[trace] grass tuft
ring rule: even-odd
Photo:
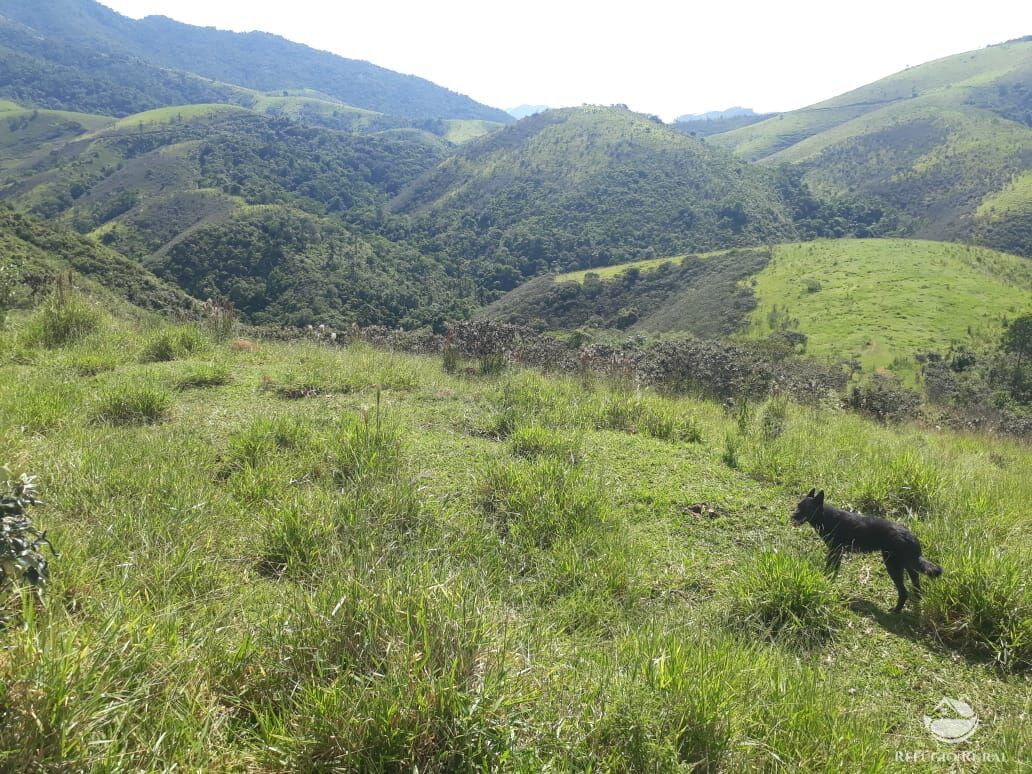
[[[946,554],[943,558],[944,574],[926,585],[921,610],[943,640],[962,649],[990,658],[1005,667],[1019,670],[1032,668],[1032,590],[1028,574],[1029,558],[1015,553],[1006,553],[984,541],[972,538],[964,548]]]
[[[174,380],[176,388],[181,390],[210,388],[229,384],[231,380],[229,369],[226,365],[219,363],[205,363],[192,366]]]
[[[509,438],[509,449],[513,456],[531,459],[551,456],[573,466],[581,461],[581,435],[574,433],[561,431],[534,425],[518,428]]]
[[[27,324],[26,337],[29,343],[48,348],[57,348],[81,341],[101,329],[104,318],[103,312],[89,302],[75,294],[68,292],[53,295]]]
[[[141,362],[147,363],[154,362],[166,362],[185,358],[211,348],[211,341],[194,326],[179,326],[166,329],[151,337],[145,345],[141,354]]]
[[[732,614],[733,619],[772,638],[803,646],[812,646],[823,642],[834,636],[843,624],[845,616],[840,600],[829,578],[812,563],[796,555],[766,550],[750,561],[737,579]]]
[[[171,394],[159,387],[144,383],[130,383],[115,386],[102,395],[93,408],[93,418],[98,422],[118,426],[141,425],[155,423],[165,418],[172,404]]]

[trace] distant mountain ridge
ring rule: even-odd
[[[313,88],[345,104],[413,120],[454,119],[475,119],[506,123],[513,119],[504,111],[484,105],[418,77],[400,74],[363,61],[347,59],[263,32],[236,33],[188,25],[155,15],[136,22],[92,0],[0,0],[0,15],[6,17],[8,33],[0,42],[14,57],[28,57],[75,70],[67,52],[48,50],[37,37],[43,36],[55,46],[121,58],[132,57],[151,67],[180,70],[180,79],[188,79],[190,74],[263,92]],[[34,45],[25,39],[26,27],[38,34]],[[44,65],[32,61],[18,63],[25,67]],[[66,109],[84,110],[82,105],[67,104]],[[127,114],[144,108],[137,106],[122,113]],[[9,71],[0,83],[12,80]],[[11,21],[22,27],[14,31]],[[31,72],[23,80],[32,80]]]
[[[524,104],[511,108],[505,111],[514,118],[518,120],[538,113],[544,112],[550,109],[547,105],[535,105]]]
[[[675,123],[694,121],[706,121],[733,118],[743,116],[753,116],[758,115],[750,108],[745,108],[736,106],[723,110],[713,111],[697,114],[686,114],[679,116],[675,119]]]

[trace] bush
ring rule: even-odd
[[[829,578],[816,566],[802,557],[771,551],[767,551],[757,556],[743,571],[737,582],[731,617],[739,623],[762,632],[771,638],[805,646],[817,644],[831,638],[843,623],[844,615],[839,598]]]
[[[0,591],[9,584],[23,580],[36,587],[44,586],[48,577],[47,562],[41,551],[43,545],[50,545],[45,533],[36,529],[27,514],[29,508],[39,503],[34,477],[23,474],[17,477],[6,467],[0,467]]]
[[[164,418],[172,404],[172,399],[169,393],[157,387],[146,384],[128,384],[115,387],[111,389],[101,397],[94,408],[93,415],[96,421],[117,426],[140,425],[154,423]]]
[[[141,357],[141,362],[166,362],[183,358],[205,350],[211,345],[208,339],[193,326],[182,326],[162,331],[150,339],[144,347]]]
[[[847,405],[859,412],[872,417],[881,422],[900,422],[915,418],[919,415],[921,400],[918,394],[900,386],[894,378],[876,373],[870,382],[852,387],[847,400]]]

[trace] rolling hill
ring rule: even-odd
[[[558,267],[564,269],[604,265],[660,253],[756,244],[793,237],[797,231],[774,172],[751,166],[645,116],[617,107],[586,107],[541,112],[484,138],[469,143],[400,192],[390,203],[391,212],[411,217],[425,250],[458,252],[478,262],[471,269],[488,290],[509,290],[524,279]]]
[[[835,359],[856,359],[867,372],[886,367],[905,376],[916,371],[913,355],[922,351],[997,342],[1004,322],[1032,309],[1032,264],[1023,258],[973,246],[904,239],[841,239],[777,245],[771,249],[736,250],[631,263],[592,272],[583,271],[537,278],[502,298],[481,312],[487,318],[565,331],[582,326],[622,329],[633,333],[686,331],[704,337],[733,334],[758,340],[780,331],[805,334],[808,354]]]
[[[355,213],[378,206],[448,154],[448,144],[431,134],[412,130],[366,134],[349,134],[308,127],[289,120],[264,117],[242,108],[225,105],[195,105],[153,110],[118,120],[49,111],[12,110],[0,113],[0,152],[7,168],[0,172],[0,197],[35,215],[53,218],[137,258],[157,252],[203,222],[220,219],[239,205],[289,204],[318,213]]]
[[[35,106],[123,116],[153,107],[200,102],[239,102],[237,87],[284,96],[298,90],[316,90],[331,101],[416,122],[441,119],[474,119],[505,123],[512,120],[508,113],[481,104],[416,76],[403,75],[363,61],[347,59],[261,32],[241,34],[183,24],[164,17],[149,17],[135,22],[92,0],[0,0],[0,95]]]
[[[452,146],[433,134],[411,129],[357,135],[304,126],[286,118],[270,118],[239,107],[217,104],[160,108],[120,119],[0,106],[0,155],[6,162],[0,173],[0,198],[32,215],[46,217],[144,264],[197,297],[225,297],[233,302],[246,321],[266,324],[351,323],[416,326],[466,314],[462,283],[447,277],[442,264],[376,233],[378,212],[393,194],[445,157]]]
[[[832,196],[850,193],[871,197],[908,215],[908,234],[929,239],[972,239],[1017,254],[1032,255],[1032,197],[1028,179],[1032,156],[1032,41],[1026,38],[926,63],[818,104],[710,137],[711,142],[734,151],[741,158],[766,164],[792,163],[803,171],[805,180],[819,195]]]

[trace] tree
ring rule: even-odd
[[[1017,356],[1016,369],[1020,369],[1028,357],[1032,355],[1032,313],[1027,313],[1012,321],[1005,330],[1002,343],[1003,349]]]
[[[1013,397],[1020,402],[1027,403],[1032,399],[1032,381],[1030,377],[1028,364],[1032,357],[1032,313],[1027,313],[1012,321],[1005,330],[1001,344],[1003,350],[1016,356],[1011,375],[1011,385],[1010,390]]]

